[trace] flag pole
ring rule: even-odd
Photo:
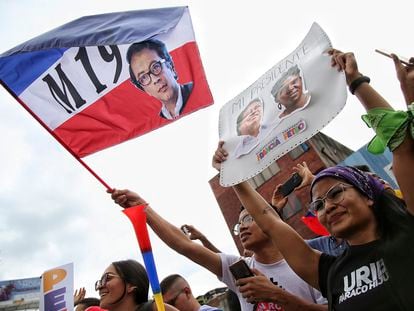
[[[41,126],[59,142],[77,161],[88,171],[108,190],[112,190],[112,188],[98,175],[71,149],[67,144],[48,127],[37,115],[32,112],[32,111],[7,85],[1,78],[0,83],[13,98],[33,117],[39,122]]]

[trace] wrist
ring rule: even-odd
[[[408,105],[414,102],[414,91],[413,87],[410,86],[405,83],[400,83],[400,86],[402,91],[407,105]]]
[[[349,85],[349,91],[354,95],[356,91],[362,84],[366,83],[370,83],[370,78],[366,76],[362,75],[357,78],[353,80],[352,81]]]
[[[358,71],[352,74],[346,75],[346,82],[348,86],[355,80],[361,77],[362,76],[364,75]]]

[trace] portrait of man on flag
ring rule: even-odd
[[[178,117],[184,109],[193,88],[193,81],[183,84],[178,84],[178,74],[175,68],[173,60],[167,49],[166,45],[161,40],[151,39],[144,41],[132,44],[128,49],[127,54],[127,59],[129,66],[129,70],[131,82],[140,90],[155,98],[161,102],[162,106],[160,113],[160,117],[167,119],[172,120]]]
[[[174,7],[136,11],[107,13],[82,17],[36,37],[0,54],[0,82],[19,103],[33,116],[67,149],[77,157],[83,157],[165,126],[178,119],[213,104],[213,98],[208,85],[194,33],[188,7]]]

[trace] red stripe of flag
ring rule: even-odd
[[[139,90],[128,80],[123,83],[91,105],[55,129],[55,132],[80,158],[132,138],[136,137],[170,123],[171,121],[161,118],[159,114],[162,104],[152,97]],[[193,81],[193,90],[180,117],[212,104],[213,99],[206,80],[198,49],[195,42],[190,42],[177,49],[170,52],[179,78],[178,82],[182,84]]]

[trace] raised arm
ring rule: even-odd
[[[284,222],[260,194],[247,182],[243,182],[232,187],[233,188],[242,204],[253,218],[262,231],[269,236],[285,258],[291,268],[303,279],[315,288],[319,288],[318,279],[318,268],[320,252],[314,250],[309,247],[298,233],[294,229]],[[224,142],[220,142],[213,158],[213,167],[219,169],[222,162],[226,160],[228,154],[223,147]]]
[[[199,240],[202,244],[205,247],[216,253],[221,253],[221,252],[216,246],[211,243],[205,235],[196,228],[194,226],[185,224],[186,225],[181,226],[181,229],[186,230],[188,233],[188,237],[192,240]]]
[[[393,151],[393,172],[396,177],[408,209],[413,216],[414,214],[414,193],[413,189],[414,179],[414,141],[412,136],[414,131],[413,110],[411,110],[411,125],[408,126],[406,135],[402,144]],[[407,105],[411,105],[411,109],[413,109],[414,101],[414,56],[410,60],[411,66],[405,66],[401,63],[396,55],[393,55],[393,57],[398,79]]]
[[[148,224],[162,241],[175,251],[185,256],[196,263],[206,268],[219,277],[223,276],[222,275],[221,261],[219,255],[215,253],[203,246],[190,240],[179,228],[170,223],[153,210],[139,195],[129,190],[113,190],[111,194],[113,200],[122,207],[125,208],[131,207],[137,205],[147,205],[145,210]]]
[[[344,71],[346,78],[346,80],[349,87],[352,84],[357,87],[355,88],[354,93],[367,111],[374,108],[392,108],[389,104],[375,89],[371,87],[369,83],[362,82],[355,84],[356,80],[361,78],[364,76],[359,71],[357,63],[355,57],[353,53],[344,53],[336,49],[332,49],[327,52],[332,56],[331,61],[331,65],[336,68],[340,71]]]
[[[414,215],[414,193],[411,188],[414,182],[414,144],[413,137],[414,133],[412,112],[409,112],[408,119],[404,124],[406,133],[402,132],[402,143],[396,145],[399,147],[393,146],[392,150],[393,154],[393,171],[404,197],[409,212]],[[367,83],[356,84],[355,81],[359,79],[362,75],[359,70],[353,53],[344,53],[333,49],[328,52],[332,55],[332,65],[345,72],[346,78],[348,85],[359,85],[355,88],[354,93],[367,111],[372,112],[377,108],[393,110],[389,103]],[[411,105],[414,101],[414,58],[409,59],[413,64],[410,66],[404,66],[399,60],[397,56],[393,55],[393,58],[398,80],[407,105]],[[377,134],[385,129],[386,127],[391,128],[395,127],[395,131],[402,124],[395,123],[393,119],[386,124],[382,119],[376,129]],[[390,143],[396,136],[391,134],[385,141],[390,147]],[[396,131],[397,136],[401,134]],[[412,124],[407,126],[410,122]]]
[[[86,290],[85,287],[81,287],[81,288],[75,290],[74,295],[74,306],[76,306],[78,305],[80,301],[84,299],[86,294]]]

